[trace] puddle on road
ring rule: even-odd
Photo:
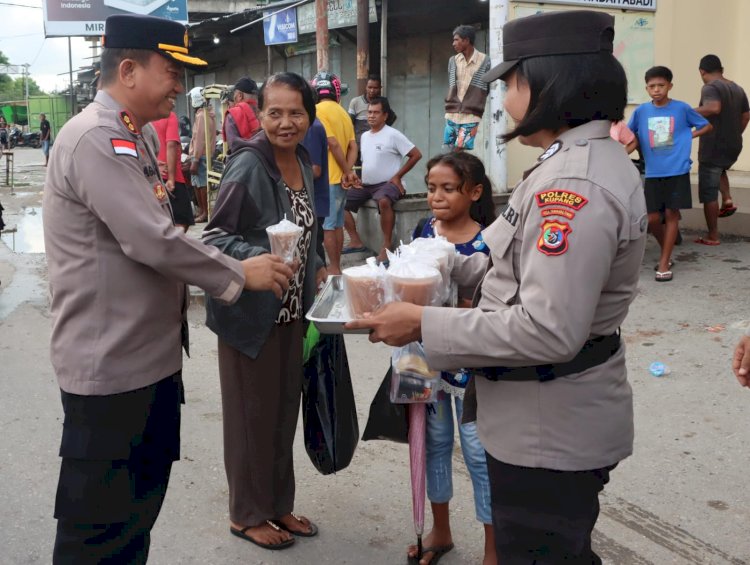
[[[28,207],[23,210],[15,226],[16,231],[11,233],[3,233],[1,237],[3,242],[15,253],[45,253],[43,232],[42,215],[42,211],[41,207]],[[6,221],[6,230],[13,229],[13,223]]]

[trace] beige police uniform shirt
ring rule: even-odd
[[[640,177],[620,145],[609,137],[610,121],[595,121],[564,132],[514,190],[504,214],[481,234],[491,251],[491,267],[482,253],[458,258],[453,274],[460,286],[470,287],[481,281],[479,306],[472,309],[425,308],[422,320],[423,340],[430,367],[441,370],[490,366],[525,366],[570,361],[588,338],[616,333],[635,297],[646,236],[646,208]],[[478,430],[483,447],[496,459],[514,465],[571,471],[599,468],[616,463],[631,454],[633,441],[632,391],[627,380],[624,342],[618,352],[602,365],[544,383],[533,381],[491,381],[477,376]]]
[[[162,184],[155,157],[127,113],[105,92],[99,91],[94,102],[67,123],[58,136],[50,160],[44,188],[43,211],[45,244],[48,265],[52,316],[51,359],[62,391],[82,395],[109,395],[148,386],[182,369],[182,328],[186,311],[186,281],[229,303],[237,300],[245,283],[241,263],[185,235],[173,225],[168,192]]]

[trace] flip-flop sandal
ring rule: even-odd
[[[423,548],[422,555],[420,558],[416,557],[408,556],[408,565],[419,565],[422,558],[423,560],[425,554],[432,553],[432,556],[429,562],[430,565],[436,565],[444,555],[451,551],[454,547],[453,543],[443,546],[435,546]]]
[[[710,240],[700,237],[693,241],[699,244],[700,244],[708,246],[717,246],[722,242],[718,241]]]
[[[299,530],[293,530],[289,528],[279,520],[275,520],[271,522],[280,529],[299,537],[315,537],[318,533],[318,529],[316,525],[312,522],[308,520],[309,524],[310,532]],[[305,527],[303,522],[300,517],[293,513],[291,513],[292,517]]]
[[[738,207],[734,205],[726,207],[727,206],[723,207],[719,210],[718,217],[723,218],[731,216],[737,211]]]
[[[367,252],[368,248],[364,246],[360,246],[362,247],[347,247],[343,248],[342,253],[343,254],[352,254],[356,253]]]
[[[672,270],[671,269],[674,265],[674,261],[670,260],[668,265],[668,269]],[[658,266],[659,268],[658,262],[654,267],[654,271],[658,271]]]
[[[658,282],[668,282],[672,280],[673,279],[673,275],[672,271],[661,272],[657,271],[655,274],[655,280]]]
[[[253,526],[248,526],[240,530],[230,527],[230,533],[242,539],[250,542],[264,549],[273,550],[281,550],[290,547],[295,544],[295,539],[291,538],[277,544],[267,544],[257,541],[246,533]],[[282,531],[276,524],[269,520],[265,522],[277,531]]]

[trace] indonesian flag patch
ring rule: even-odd
[[[136,144],[134,141],[132,141],[121,139],[111,139],[111,143],[115,154],[118,155],[125,155],[133,157],[138,159],[138,154]]]

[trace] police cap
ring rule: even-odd
[[[206,61],[198,58],[189,56],[188,45],[188,35],[186,27],[178,22],[168,19],[144,15],[128,14],[116,14],[108,17],[105,22],[105,31],[102,41],[103,47],[117,49],[139,49],[155,51],[164,56],[175,60],[184,65],[191,67],[202,67],[207,65]]]
[[[614,17],[606,13],[587,10],[571,10],[543,13],[512,20],[503,27],[503,62],[494,67],[483,76],[483,81],[488,83],[497,79],[502,79],[522,60],[542,56],[580,54],[604,52],[612,53],[614,36]]]
[[[234,89],[242,92],[246,94],[258,94],[258,86],[255,81],[248,77],[243,77],[238,80],[234,86]]]

